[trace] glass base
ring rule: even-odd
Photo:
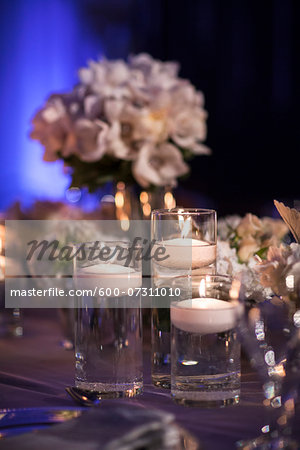
[[[76,387],[86,391],[98,393],[97,397],[103,399],[128,398],[134,397],[142,393],[143,389],[143,382],[129,383],[119,384],[97,383],[78,381],[76,379],[75,384]]]
[[[238,404],[240,400],[240,391],[233,391],[203,392],[191,391],[191,392],[176,390],[172,390],[171,395],[172,398],[175,403],[178,404],[189,407],[214,408],[219,408]]]
[[[170,389],[171,387],[171,379],[170,375],[152,375],[152,382],[155,387],[163,388],[166,389]]]

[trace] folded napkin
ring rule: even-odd
[[[177,450],[184,449],[195,450],[200,448],[195,439],[176,425],[173,415],[162,411],[146,409],[126,403],[116,403],[108,401],[96,407],[83,412],[82,416],[57,425],[52,425],[46,429],[0,440],[0,449],[19,450],[51,450],[55,449],[72,450],[140,450],[144,449],[155,450]]]

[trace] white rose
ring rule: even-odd
[[[82,118],[76,121],[74,125],[74,132],[71,136],[73,137],[71,146],[66,145],[63,151],[64,156],[71,153],[76,153],[81,160],[89,162],[101,159],[106,150],[106,138],[108,130],[108,125],[99,120],[92,121]]]
[[[249,213],[245,215],[245,216],[241,221],[236,230],[239,237],[255,236],[257,234],[261,234],[261,232],[263,228],[261,220],[256,216],[250,213]]]
[[[135,56],[130,56],[129,61],[130,67],[135,70],[140,71],[144,76],[146,78],[150,79],[150,81],[157,76],[165,76],[165,80],[169,79],[170,80],[176,78],[179,70],[179,64],[174,62],[162,62],[158,60],[153,59],[150,55],[145,53],[142,53]]]
[[[202,92],[197,92],[193,86],[187,82],[181,82],[177,87],[170,92],[171,102],[169,106],[168,127],[170,136],[178,146],[188,149],[196,154],[210,154],[210,150],[200,142],[205,140],[207,131],[206,124],[207,113],[202,107],[204,100]]]
[[[130,76],[130,71],[127,65],[124,61],[120,60],[115,60],[117,61],[108,62],[107,65],[107,81],[112,85],[116,86],[121,85],[127,82]]]
[[[148,143],[143,146],[140,151],[136,160],[133,164],[133,175],[142,187],[147,187],[151,184],[158,186],[163,186],[167,185],[176,186],[178,177],[184,175],[189,171],[189,167],[183,160],[181,152],[174,146],[170,144],[162,144],[158,146],[154,146]]]
[[[238,256],[241,261],[244,262],[248,262],[249,260],[260,248],[257,242],[252,236],[249,236],[242,239],[239,244]]]
[[[122,100],[112,98],[114,99],[106,99],[104,102],[104,113],[106,118],[110,124],[112,124],[116,121],[119,121],[122,113],[125,106],[125,102]]]
[[[144,140],[145,141],[150,141],[156,143],[163,142],[167,140],[168,136],[166,124],[166,115],[164,111],[160,110],[152,111],[148,109],[138,111],[140,112],[135,116],[136,120],[134,120],[134,117],[128,119],[128,122],[132,124],[132,138],[136,141]]]
[[[84,86],[88,86],[91,92],[100,96],[103,98],[106,97],[121,98],[130,96],[130,91],[126,84],[130,78],[130,71],[125,62],[119,60],[115,61],[108,61],[104,59],[97,62],[95,61],[89,61],[89,68],[83,68],[79,70],[79,77]]]
[[[128,160],[132,160],[136,158],[138,150],[129,139],[124,140],[122,136],[122,126],[120,122],[114,121],[108,130],[106,138],[107,153],[115,158],[119,159]],[[130,129],[129,132],[130,135]]]
[[[100,115],[102,106],[101,103],[99,96],[95,95],[88,95],[84,98],[83,102],[85,117],[92,120],[95,119]]]

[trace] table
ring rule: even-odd
[[[74,402],[65,391],[65,387],[74,384],[74,352],[64,350],[59,344],[61,337],[61,330],[56,310],[25,310],[24,315],[24,336],[20,338],[1,338],[0,343],[0,408],[74,406]],[[240,439],[250,438],[258,435],[260,428],[264,423],[264,411],[261,405],[262,398],[261,385],[254,372],[250,369],[246,359],[242,357],[242,380],[241,401],[239,405],[220,409],[211,409],[189,408],[174,404],[169,395],[169,391],[156,388],[152,386],[150,376],[149,330],[145,329],[144,338],[145,343],[144,360],[144,394],[133,399],[124,399],[116,401],[128,402],[147,408],[157,408],[175,415],[177,423],[184,427],[202,442],[204,449],[231,450],[235,448],[235,442]]]

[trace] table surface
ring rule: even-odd
[[[0,409],[8,408],[74,406],[74,402],[65,391],[65,387],[74,384],[74,352],[64,350],[59,344],[62,335],[56,310],[26,310],[24,314],[24,336],[20,338],[9,337],[0,339],[0,359],[1,363],[0,380]],[[187,408],[173,403],[168,390],[159,389],[152,386],[150,376],[150,369],[149,334],[146,329],[144,360],[144,390],[143,394],[133,399],[125,399],[121,401],[149,408],[154,408],[173,413],[178,424],[184,427],[199,439],[205,449],[230,450],[235,449],[235,442],[241,439],[251,438],[258,435],[260,429],[264,423],[264,409],[261,404],[262,399],[261,384],[245,359],[242,359],[242,383],[240,404],[219,409]]]

